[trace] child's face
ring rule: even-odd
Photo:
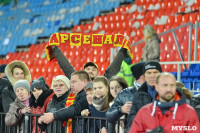
[[[29,93],[25,88],[19,87],[15,89],[17,90],[15,92],[17,97],[20,101],[24,101],[27,100],[27,99],[29,95]]]
[[[93,90],[90,90],[86,91],[86,98],[89,105],[93,104],[92,103],[92,99],[94,95],[94,94]]]

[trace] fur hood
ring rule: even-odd
[[[31,75],[29,69],[25,63],[21,61],[17,60],[16,60],[12,62],[7,65],[5,69],[5,72],[8,79],[11,83],[13,85],[14,87],[14,85],[16,81],[16,80],[13,76],[12,71],[13,67],[17,65],[21,66],[24,72],[24,75],[25,79],[29,81],[30,83],[31,81]]]

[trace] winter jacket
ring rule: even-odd
[[[160,40],[157,36],[153,38],[152,39],[147,41],[145,47],[144,47],[141,61],[145,61],[144,62],[151,60],[154,60],[159,61],[160,55],[160,47],[159,45],[161,41]]]
[[[132,102],[132,106],[128,116],[127,119],[128,117],[128,122],[126,126],[126,132],[128,131],[130,127],[135,116],[140,109],[141,108],[145,105],[151,103],[153,99],[152,99],[147,90],[148,90],[146,81],[145,83],[142,84],[142,85],[134,94]]]
[[[4,78],[0,78],[0,112],[3,112],[3,108],[2,97],[2,93],[3,89],[10,85],[11,85],[8,80],[7,77],[2,77]]]
[[[90,120],[90,122],[87,121],[86,128],[87,132],[94,133],[98,133],[100,131],[102,127],[106,127],[106,123],[105,120],[96,120],[94,124],[94,120]],[[105,115],[106,111],[98,111],[93,105],[89,105],[90,116],[92,117],[105,118]],[[88,132],[88,127],[89,127],[89,131]],[[89,123],[89,126],[88,125]]]
[[[160,102],[158,99],[158,95],[155,101],[154,102],[144,106],[139,111],[135,117],[130,130],[129,132],[132,133],[145,132],[150,131],[160,126],[164,129],[164,133],[172,133],[176,132],[180,133],[184,132],[191,133],[198,133],[200,132],[199,125],[199,121],[197,115],[195,111],[191,106],[186,103],[186,99],[184,95],[179,91],[177,90],[175,98],[177,98],[172,102]],[[194,130],[185,130],[184,128],[185,128],[196,129]],[[178,128],[181,127],[179,126],[184,127],[183,129]]]
[[[56,111],[53,113],[55,120],[67,121],[69,118],[73,118],[76,116],[81,116],[81,111],[88,108],[88,103],[86,99],[86,94],[84,90],[82,89],[77,95],[75,99],[73,104],[71,106],[64,108],[61,109]],[[77,124],[76,126],[76,120],[74,119],[72,121],[72,132],[76,132],[74,131],[78,128],[76,128]]]
[[[121,107],[127,102],[130,101],[132,102],[134,94],[137,90],[135,86],[134,86],[121,90],[123,91],[120,91],[116,98],[115,97],[114,103],[111,107],[106,113],[106,118],[108,121],[109,122],[114,122],[120,119],[120,117],[121,117],[125,114],[121,111]]]
[[[199,120],[200,122],[200,95],[195,95],[197,96],[193,96],[190,101],[190,105],[195,109],[198,115]]]
[[[71,74],[76,70],[74,68],[69,61],[64,55],[61,50],[57,47],[54,47],[53,49],[53,53],[57,60],[59,65],[63,71],[65,73],[66,77],[70,79],[71,78]],[[113,76],[117,74],[120,70],[121,65],[124,58],[125,53],[126,55],[127,50],[125,48],[121,48],[113,61],[110,65],[105,71],[104,76],[108,79],[109,79]]]
[[[12,127],[16,127],[17,125],[17,133],[23,133],[24,129],[24,115],[21,115],[18,113],[19,109],[24,109],[22,108],[26,107],[26,105],[18,100],[17,98],[13,103],[10,104],[10,106],[9,110],[6,114],[5,121],[6,125]]]
[[[38,98],[36,102],[34,95],[33,97],[33,93],[31,96],[29,100],[30,106],[32,109],[32,114],[42,114],[46,112],[47,106],[50,101],[51,100],[54,93],[53,94],[53,90],[49,89],[44,91],[43,92]],[[36,117],[33,117],[32,126],[32,133],[35,133],[36,119]],[[39,127],[37,127],[37,131],[38,133],[40,132]]]
[[[29,70],[25,63],[21,61],[16,60],[12,62],[7,65],[5,69],[5,72],[9,82],[8,81],[8,86],[5,87],[2,92],[2,97],[3,109],[5,113],[7,113],[9,109],[10,105],[10,103],[14,102],[14,101],[16,98],[16,96],[13,89],[13,86],[17,80],[13,77],[12,70],[13,67],[17,65],[21,66],[22,70],[23,68],[24,74],[24,78],[30,82],[31,82],[31,75]]]
[[[51,101],[49,103],[47,107],[46,112],[50,112],[52,113],[56,111],[65,107],[65,105],[67,98],[69,94],[69,91],[67,91],[67,92],[62,95],[63,96],[58,97],[54,94]],[[51,126],[55,127],[52,129],[59,129],[57,130],[62,129],[60,130],[64,132],[65,130],[65,129],[62,125],[63,121],[58,121],[57,120],[58,124],[56,122],[52,122],[52,123],[48,125],[46,124],[39,124],[40,129],[43,131],[47,130],[48,131],[46,132],[51,131]],[[60,131],[55,131],[58,132]],[[55,128],[56,127],[58,128]],[[62,128],[59,128],[60,127]]]

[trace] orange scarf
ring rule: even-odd
[[[45,48],[47,56],[47,60],[50,61],[54,59],[54,57],[52,53],[52,48],[48,46],[54,45],[58,45],[63,44],[70,46],[97,46],[104,47],[102,46],[111,47],[121,47],[126,48],[129,52],[132,59],[133,59],[133,56],[132,51],[130,45],[131,44],[130,40],[126,40],[123,34],[90,34],[72,33],[55,33],[51,35],[51,36],[48,43]]]
[[[67,100],[66,101],[65,107],[68,107],[72,105],[73,104],[76,97],[76,95],[72,93],[71,92],[68,96]],[[69,118],[66,123],[66,121],[64,122],[63,123],[64,128],[66,125],[66,133],[72,133],[71,128],[72,130],[72,118],[70,118]]]

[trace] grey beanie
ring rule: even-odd
[[[30,92],[30,83],[26,80],[20,80],[16,82],[13,87],[14,91],[15,92],[17,88],[21,87],[25,89],[29,92]]]

